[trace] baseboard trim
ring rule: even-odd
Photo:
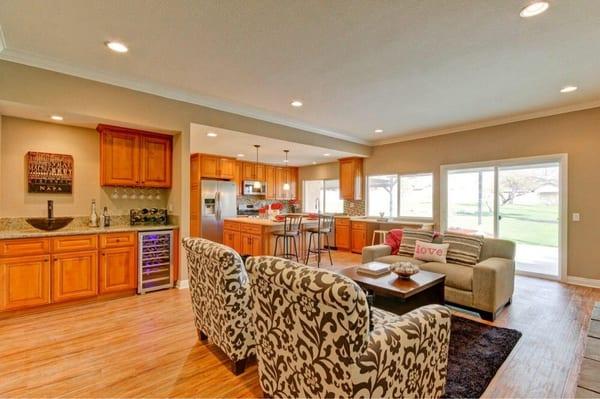
[[[567,279],[567,283],[570,284],[589,287],[598,288],[600,288],[600,280],[596,279],[592,279],[584,278],[573,276],[568,276]]]
[[[178,280],[176,284],[176,287],[179,289],[188,289],[189,287],[189,280],[187,279],[183,280]]]

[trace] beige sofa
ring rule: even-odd
[[[440,273],[446,275],[445,286],[445,298],[446,302],[479,312],[482,318],[493,321],[498,312],[506,305],[510,304],[514,288],[515,262],[515,243],[508,240],[485,238],[478,264],[472,267],[448,263],[424,262],[407,256],[391,255],[391,247],[384,245],[376,245],[363,248],[362,257],[363,263],[374,261],[389,263],[401,261],[409,261],[417,265],[423,270]],[[443,238],[439,236],[433,241],[440,244]]]

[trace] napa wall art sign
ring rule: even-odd
[[[57,194],[64,193],[72,193],[73,175],[73,167],[74,163],[72,155],[57,154],[37,152],[28,152],[26,156],[28,176],[28,193],[53,193]]]

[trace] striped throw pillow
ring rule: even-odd
[[[412,257],[414,256],[416,241],[421,241],[429,243],[433,241],[434,233],[435,232],[431,231],[416,229],[404,229],[403,231],[402,238],[398,253],[400,255],[404,255]]]
[[[476,265],[479,259],[482,246],[485,238],[481,235],[475,235],[452,232],[448,231],[444,233],[443,242],[445,244],[449,244],[446,258],[448,263],[452,263],[469,266],[473,266]]]

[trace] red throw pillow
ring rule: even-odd
[[[399,250],[400,244],[402,239],[403,231],[402,229],[393,229],[387,232],[385,239],[384,244],[390,246],[391,248],[391,254],[393,255],[397,255]]]

